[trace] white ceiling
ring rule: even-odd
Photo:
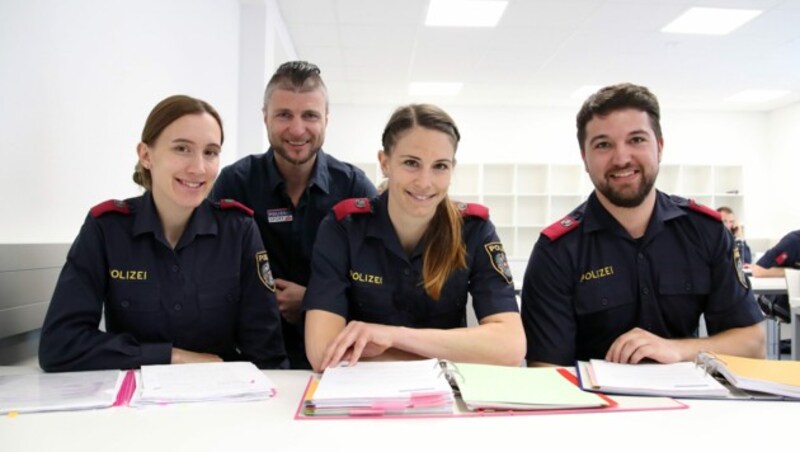
[[[647,85],[656,93],[663,104],[679,108],[735,110],[769,110],[800,101],[800,0],[511,0],[497,28],[432,28],[423,26],[429,0],[277,0],[280,11],[299,58],[319,64],[333,103],[393,105],[422,100],[448,105],[505,106],[571,106],[581,103],[569,96],[582,85],[604,85],[624,81]],[[711,6],[764,10],[762,15],[726,36],[662,34],[659,30],[691,6]],[[458,97],[414,99],[407,96],[408,84],[413,81],[461,82],[465,84]],[[727,102],[723,99],[744,89],[770,89],[791,90],[789,97],[757,105],[744,105]]]

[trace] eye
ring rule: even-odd
[[[436,170],[441,171],[445,171],[450,169],[450,164],[443,162],[438,162],[440,163],[436,163],[433,168]]]
[[[408,167],[411,168],[418,168],[419,166],[419,162],[416,160],[411,159],[407,159],[402,162],[403,165]]]
[[[282,119],[290,119],[291,117],[291,113],[286,111],[283,111],[276,113],[275,117]]]
[[[598,141],[594,143],[593,148],[594,149],[606,149],[611,147],[611,146],[610,142],[606,141]]]
[[[190,150],[188,146],[184,144],[178,144],[173,147],[173,150],[179,153],[186,153],[190,152]]]
[[[208,157],[212,157],[216,158],[220,155],[221,149],[217,148],[207,148],[204,152],[204,154]]]
[[[630,141],[634,144],[639,144],[643,143],[647,141],[645,137],[641,136],[633,136]]]
[[[306,120],[311,121],[315,121],[319,120],[321,116],[318,113],[314,112],[307,112],[303,114],[303,118]]]

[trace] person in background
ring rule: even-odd
[[[726,206],[721,206],[716,209],[720,214],[724,225],[732,234],[735,241],[735,245],[739,251],[743,263],[745,268],[748,268],[752,261],[752,254],[749,246],[744,239],[744,227],[738,224],[736,218],[735,214],[731,208]]]
[[[92,208],[70,250],[60,275],[40,334],[39,361],[44,371],[65,371],[138,368],[142,365],[247,360],[263,368],[287,367],[277,303],[269,287],[273,285],[268,259],[250,211],[234,201],[210,202],[206,198],[217,174],[224,134],[219,114],[207,102],[179,94],[162,100],[148,115],[137,150],[138,160],[133,179],[146,190],[142,197],[107,201]],[[105,314],[105,331],[98,328]]]
[[[756,277],[784,277],[784,268],[791,268],[800,269],[800,230],[793,231],[782,237],[778,244],[767,251],[756,263],[752,265],[752,274]]]
[[[753,277],[785,277],[785,268],[800,269],[800,229],[787,234],[773,247],[766,252],[757,262],[751,266]],[[768,316],[775,317],[786,323],[790,323],[790,307],[788,295],[767,295],[759,299],[762,308]],[[782,341],[781,346],[782,353],[788,346],[790,349],[790,343]]]
[[[717,212],[686,199],[661,193],[655,187],[663,146],[658,100],[647,88],[627,83],[605,87],[586,100],[577,116],[577,135],[584,166],[595,188],[587,201],[541,233],[529,261],[522,287],[522,314],[528,342],[528,365],[572,365],[577,360],[602,359],[617,363],[664,362],[693,361],[700,350],[753,357],[764,356],[763,315],[757,307],[730,234],[726,231]],[[701,314],[705,316],[709,337],[694,338]]]
[[[381,168],[387,180],[387,189],[379,197],[346,200],[338,204],[320,227],[312,261],[312,275],[303,304],[306,315],[306,349],[314,370],[321,371],[342,361],[412,359],[436,357],[456,361],[519,365],[524,355],[525,341],[510,272],[504,251],[484,206],[452,202],[447,194],[455,164],[455,154],[460,135],[454,121],[438,107],[421,104],[398,108],[390,118],[382,136],[383,150],[378,153]],[[468,294],[472,295],[474,309],[480,325],[466,328],[466,307]]]
[[[302,60],[283,63],[276,71],[266,86],[262,111],[270,145],[267,153],[248,156],[223,169],[211,193],[212,199],[234,198],[253,210],[263,240],[269,254],[283,325],[284,338],[292,369],[311,368],[305,356],[304,337],[304,321],[301,304],[309,280],[311,255],[320,222],[335,204],[344,199],[355,197],[370,197],[376,194],[374,186],[360,169],[336,159],[322,150],[328,118],[328,95],[318,67]]]

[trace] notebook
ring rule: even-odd
[[[118,396],[132,379],[132,374],[126,379],[129,373],[116,370],[94,371],[15,375],[0,376],[0,414],[57,411],[68,411],[105,408],[124,403],[124,397],[118,402]]]
[[[615,404],[612,400],[600,394],[583,391],[570,380],[569,371],[562,368],[544,367],[538,368],[514,367],[480,364],[457,363],[451,365],[451,374],[467,407],[472,410],[545,410],[607,407]]]
[[[772,394],[793,399],[800,399],[800,361],[782,361],[747,358],[721,354],[701,353],[697,359],[709,373],[718,374],[733,386],[742,390]]]

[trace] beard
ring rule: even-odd
[[[602,194],[615,206],[625,208],[632,208],[640,206],[653,188],[655,184],[657,173],[657,169],[652,175],[643,168],[640,168],[642,178],[641,182],[637,187],[633,187],[622,189],[617,189],[613,188],[603,180],[599,183],[595,184],[598,191]]]
[[[286,151],[286,149],[280,146],[273,146],[272,147],[276,154],[277,154],[285,160],[293,165],[298,166],[302,165],[314,159],[321,148],[317,147],[312,149],[308,154],[300,158],[296,158]]]

